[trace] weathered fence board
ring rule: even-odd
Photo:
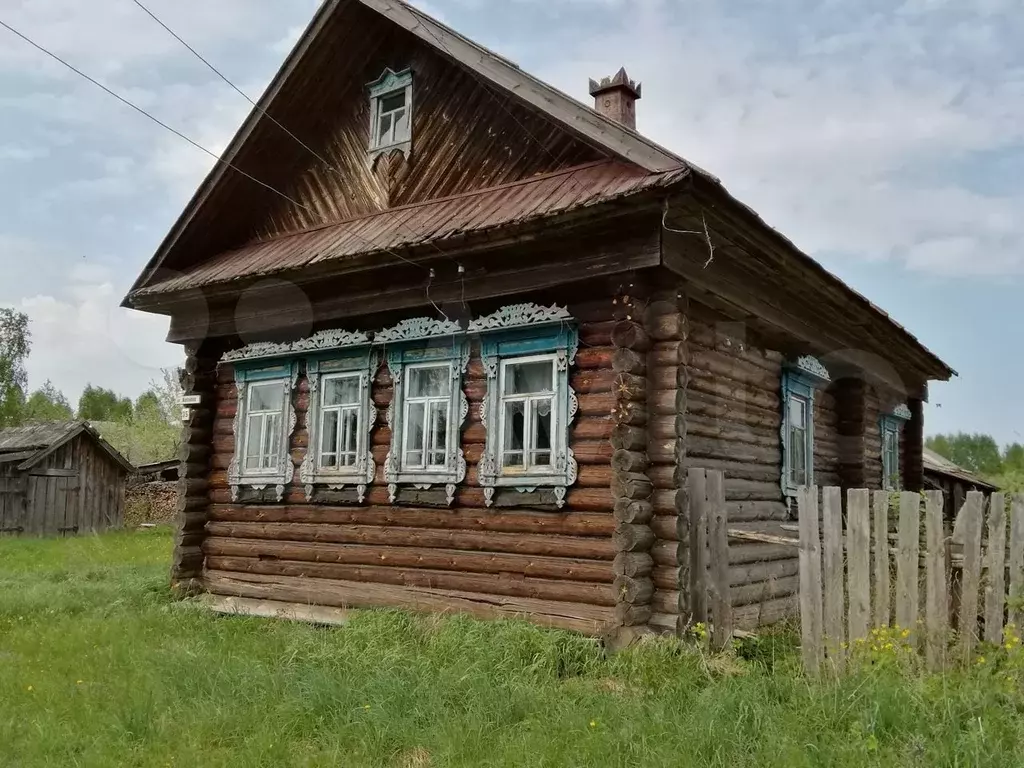
[[[912,492],[900,493],[900,503],[897,556],[896,615],[896,625],[911,632],[916,638],[919,594],[918,590],[920,534],[920,495]]]
[[[712,622],[712,643],[714,648],[720,650],[727,646],[732,635],[732,613],[730,591],[728,524],[726,510],[723,473],[719,471],[708,471],[706,479],[708,532],[708,586],[710,610]]]
[[[1011,598],[1009,616],[1010,620],[1015,626],[1018,631],[1024,630],[1024,497],[1015,496],[1012,502],[1011,517],[1010,557],[1009,564],[1010,581],[1009,594]]]
[[[800,537],[799,551],[801,626],[801,648],[804,665],[808,671],[815,672],[819,669],[823,658],[822,627],[822,607],[821,554],[820,548],[817,487],[813,486],[798,490],[798,502]]]
[[[926,659],[930,667],[934,669],[944,665],[948,617],[946,579],[947,580],[945,535],[943,517],[944,499],[941,491],[927,491],[926,496],[925,523],[926,527]]]
[[[842,656],[841,649],[845,639],[844,617],[845,601],[843,555],[842,520],[842,500],[840,488],[827,487],[822,490],[822,515],[824,556],[824,631],[828,656],[837,662]]]
[[[873,495],[874,556],[875,594],[873,619],[875,628],[888,626],[890,620],[890,572],[888,544],[888,519],[889,497],[887,491],[875,491]]]
[[[691,595],[691,614],[693,622],[708,622],[707,590],[706,585],[708,562],[707,533],[706,472],[702,469],[689,469],[687,481],[691,515],[690,524],[691,537],[690,560]]]
[[[984,494],[973,491],[968,493],[965,505],[961,511],[957,524],[962,526],[963,546],[962,589],[958,627],[965,661],[970,661],[977,639],[978,594],[981,572],[982,520],[984,501]]]
[[[993,493],[990,498],[990,508],[988,520],[987,573],[985,583],[985,640],[990,643],[998,644],[1002,641],[1003,620],[1005,600],[1005,574],[1004,570],[1006,539],[1006,523],[1005,498],[1003,493]]]
[[[849,611],[849,639],[867,637],[870,619],[870,493],[866,488],[849,491],[847,514],[847,548]]]

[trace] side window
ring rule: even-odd
[[[370,153],[372,158],[386,150],[399,149],[408,153],[411,148],[412,104],[412,70],[396,73],[386,68],[379,79],[368,86],[370,103]]]
[[[306,365],[310,394],[307,422],[309,441],[306,457],[300,469],[300,479],[304,487],[307,500],[313,500],[318,484],[337,491],[355,485],[359,503],[364,502],[367,488],[373,481],[376,469],[370,445],[370,433],[375,422],[376,411],[372,401],[371,382],[379,361],[377,356],[366,350],[359,353],[343,357],[309,358]]]
[[[783,454],[781,486],[786,496],[793,496],[800,487],[812,485],[814,481],[814,400],[816,389],[826,385],[830,380],[828,372],[816,358],[805,356],[784,367],[782,379],[782,416],[781,439]]]
[[[486,443],[479,467],[479,476],[488,507],[493,504],[496,490],[503,487],[523,493],[542,488],[552,488],[556,505],[563,507],[567,490],[576,480],[578,467],[569,444],[569,429],[577,409],[577,399],[569,385],[569,369],[574,362],[578,343],[578,333],[566,309],[527,304],[510,306],[470,323],[470,331],[480,332],[482,361],[488,377],[487,393],[481,407],[481,419],[486,429]]]
[[[879,424],[880,430],[882,453],[882,487],[886,490],[899,490],[901,486],[900,456],[901,452],[901,436],[903,425],[911,416],[910,410],[904,403],[894,409],[891,413],[881,416]]]
[[[391,503],[395,503],[400,485],[411,485],[422,490],[437,485],[445,486],[447,504],[453,504],[457,485],[465,479],[466,463],[461,447],[461,428],[468,411],[468,401],[460,385],[469,360],[469,345],[459,325],[454,322],[417,318],[377,334],[374,341],[386,345],[386,358],[393,382],[392,400],[388,410],[388,420],[392,433],[391,448],[385,464],[385,474]]]
[[[237,363],[235,370],[237,401],[234,429],[235,452],[228,470],[228,478],[233,500],[237,501],[241,487],[250,487],[259,491],[273,486],[279,502],[283,497],[285,487],[292,478],[293,468],[289,452],[289,438],[295,426],[295,417],[290,397],[297,377],[297,364],[293,362],[256,366]]]

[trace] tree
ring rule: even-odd
[[[1005,471],[1024,472],[1024,446],[1018,443],[1013,443],[1004,450],[1003,463]]]
[[[159,401],[160,411],[164,419],[169,425],[173,425],[176,429],[180,428],[183,392],[180,381],[181,369],[171,368],[163,368],[161,372],[161,379],[150,380],[150,392],[155,394]]]
[[[27,384],[25,362],[31,347],[28,315],[8,308],[0,308],[0,428],[18,424],[21,420]]]
[[[80,397],[78,408],[78,417],[85,420],[102,422],[109,421],[126,421],[132,418],[134,407],[130,398],[118,396],[115,392],[88,384]]]
[[[24,407],[23,418],[25,422],[64,421],[70,420],[75,416],[68,400],[63,393],[54,386],[48,379],[41,388],[32,393]]]
[[[938,435],[927,439],[926,446],[963,468],[980,474],[991,475],[1001,473],[1003,466],[1003,459],[997,443],[990,435],[959,433],[948,435]]]

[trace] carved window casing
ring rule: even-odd
[[[783,459],[781,486],[785,496],[794,496],[800,487],[814,485],[814,402],[816,389],[827,385],[831,379],[827,370],[815,357],[803,356],[784,367],[782,379],[782,415],[781,440]]]
[[[899,490],[901,486],[900,464],[901,434],[903,426],[911,417],[910,408],[905,404],[900,404],[888,414],[884,414],[880,417],[879,422],[881,441],[882,487],[886,490]]]
[[[404,321],[396,327],[377,333],[374,342],[384,345],[386,359],[393,381],[393,396],[387,415],[393,438],[384,471],[391,503],[395,503],[400,485],[408,485],[421,490],[444,485],[447,504],[453,504],[457,486],[466,477],[466,463],[461,446],[461,429],[470,408],[462,387],[462,379],[469,362],[469,342],[457,322],[419,318]]]
[[[544,307],[534,304],[517,304],[471,322],[468,330],[481,334],[481,358],[488,378],[487,393],[481,407],[481,419],[486,429],[486,446],[477,469],[487,505],[492,506],[497,487],[506,487],[521,492],[532,492],[540,488],[553,488],[556,506],[563,507],[567,488],[576,482],[578,467],[568,442],[569,429],[578,408],[578,400],[569,385],[569,368],[574,364],[578,345],[578,333],[567,310],[556,306]]]
[[[307,500],[313,500],[316,486],[323,486],[331,490],[341,490],[355,486],[359,503],[365,500],[367,488],[373,481],[376,469],[371,450],[370,435],[376,420],[376,411],[372,398],[372,381],[379,363],[379,355],[367,345],[357,349],[307,359],[306,369],[310,395],[307,422],[309,441],[306,456],[300,468],[300,478]]]
[[[386,151],[399,150],[408,158],[411,153],[413,105],[413,85],[412,71],[408,69],[398,73],[386,68],[378,79],[368,85],[370,104],[370,142],[369,149],[371,160]]]
[[[238,394],[235,419],[233,424],[235,452],[228,470],[228,479],[233,500],[238,501],[240,488],[247,487],[260,491],[273,487],[278,502],[283,499],[285,488],[292,478],[293,470],[289,449],[290,437],[295,428],[296,418],[292,403],[292,395],[298,375],[298,363],[293,361],[274,363],[235,363],[235,380]]]

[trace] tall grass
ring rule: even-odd
[[[1024,698],[977,670],[948,677],[923,677],[869,669],[838,681],[810,681],[799,674],[796,657],[784,638],[768,638],[740,649],[745,659],[712,660],[671,641],[655,642],[606,659],[595,641],[514,621],[485,623],[458,616],[414,616],[392,611],[359,611],[345,627],[328,629],[276,621],[210,615],[193,603],[172,603],[165,588],[170,536],[157,531],[61,541],[0,541],[0,764],[14,766],[706,766],[1009,766],[1024,762]]]

